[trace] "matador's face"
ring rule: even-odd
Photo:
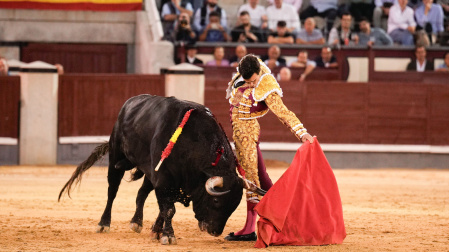
[[[248,79],[245,79],[245,83],[249,85],[251,87],[255,87],[259,81],[260,75],[255,73]]]

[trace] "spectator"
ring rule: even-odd
[[[432,2],[432,0],[423,0],[423,5],[420,5],[415,11],[415,18],[417,25],[417,30],[423,29],[427,34],[429,36],[429,40],[433,43],[432,35],[436,35],[440,32],[444,32],[443,22],[444,24],[444,15],[443,10],[441,6]]]
[[[368,20],[372,20],[372,19],[374,8],[373,0],[349,0],[350,8],[349,6],[349,11],[356,22],[357,23],[364,17],[368,18]]]
[[[267,16],[265,8],[263,6],[259,5],[259,0],[248,0],[248,3],[241,5],[238,11],[239,15],[240,14],[244,11],[248,11],[250,18],[251,16],[250,22],[252,25],[261,29],[266,29],[268,24],[267,23]]]
[[[56,67],[58,75],[60,75],[64,74],[64,67],[62,66],[63,65],[58,63],[54,65]]]
[[[297,60],[293,62],[290,63],[290,67],[301,68],[305,68],[304,72],[301,75],[299,79],[300,82],[306,81],[305,80],[310,73],[312,73],[316,66],[316,62],[308,59],[308,52],[304,50],[303,50],[298,53]]]
[[[195,64],[196,65],[200,65],[204,64],[202,60],[197,58],[196,56],[197,54],[197,46],[194,44],[188,44],[185,46],[186,50],[186,54],[184,60],[185,63]],[[181,63],[181,62],[178,58],[177,63],[177,64]]]
[[[423,45],[419,45],[415,48],[415,52],[416,60],[411,60],[407,67],[407,71],[415,71],[420,72],[429,71],[433,71],[434,69],[433,62],[429,61],[427,61],[426,56],[426,49]]]
[[[414,13],[413,9],[407,6],[408,0],[398,0],[398,4],[393,5],[390,10],[388,21],[388,33],[395,43],[398,43],[404,45],[414,45],[414,40],[413,35],[415,31],[416,25],[414,18]]]
[[[317,67],[324,68],[338,68],[338,63],[336,57],[333,55],[332,50],[330,47],[323,47],[321,51],[321,54],[315,59],[316,65]]]
[[[358,36],[360,45],[366,45],[370,46],[377,45],[392,45],[393,43],[392,39],[391,38],[385,31],[380,28],[371,28],[369,20],[366,18],[362,18],[359,23],[360,32],[359,32]]]
[[[178,19],[176,23],[175,29],[169,40],[182,42],[186,44],[193,44],[197,41],[197,36],[195,32],[194,32],[190,22],[190,19],[187,13],[181,13],[178,18]]]
[[[190,19],[193,13],[193,8],[191,4],[188,0],[172,0],[165,3],[162,8],[161,15],[163,21],[164,31],[164,38],[167,39],[169,38],[175,28],[175,20],[176,22],[178,16],[182,13],[186,13],[187,14],[189,19]]]
[[[373,26],[376,28],[382,28],[385,32],[388,29],[387,22],[389,15],[390,7],[397,3],[397,0],[375,0],[375,8],[373,12]]]
[[[296,44],[310,45],[314,44],[315,45],[321,45],[325,43],[325,40],[321,31],[320,30],[315,28],[316,24],[314,18],[310,17],[305,20],[304,27],[301,31],[300,30],[296,39]]]
[[[220,46],[218,46],[214,48],[214,54],[213,52],[214,59],[206,63],[207,66],[229,66],[229,62],[228,60],[224,58],[225,54],[224,52],[224,48]]]
[[[436,2],[442,6],[445,18],[445,30],[448,31],[449,31],[449,0],[439,0]]]
[[[281,49],[276,45],[272,45],[268,50],[268,55],[263,56],[261,59],[270,69],[272,69],[276,67],[279,67],[286,66],[286,60],[282,57],[281,56]]]
[[[295,41],[295,36],[291,33],[288,30],[286,26],[286,22],[282,20],[279,20],[276,28],[276,32],[272,32],[268,37],[268,43],[273,44],[293,44]]]
[[[202,33],[205,29],[208,24],[209,24],[210,20],[209,16],[211,12],[216,11],[219,15],[220,20],[219,22],[221,26],[225,29],[227,29],[227,22],[226,11],[217,4],[219,0],[204,0],[206,1],[204,5],[199,9],[195,12],[194,19],[194,27],[196,30],[198,34]]]
[[[0,76],[5,76],[9,75],[9,67],[5,59],[1,57],[0,58]]]
[[[212,11],[209,15],[209,22],[199,37],[199,41],[216,42],[225,42],[229,41],[229,37],[225,29],[220,23],[220,16],[218,12],[214,11]]]
[[[336,27],[332,28],[329,34],[328,43],[332,45],[357,45],[359,39],[357,34],[351,30],[352,17],[350,13],[348,12],[344,12],[341,17],[341,23],[339,27],[337,29]]]
[[[289,4],[293,6],[298,14],[299,14],[299,12],[302,6],[303,0],[285,0],[282,2]],[[269,4],[272,5],[274,4],[274,0],[268,0]]]
[[[239,17],[240,25],[234,28],[231,32],[232,41],[234,42],[238,42],[242,43],[249,42],[251,43],[256,42],[263,42],[262,34],[261,30],[257,27],[252,25],[250,22],[250,16],[248,12],[244,11],[240,13]]]
[[[436,71],[447,72],[449,72],[449,51],[445,53],[444,58],[444,63],[440,64],[436,69]]]
[[[232,62],[229,64],[233,67],[238,67],[238,65],[240,61],[247,53],[247,49],[245,45],[241,44],[235,48],[235,55],[232,57],[231,57],[229,61]]]
[[[291,70],[287,67],[282,67],[280,70],[280,71],[277,77],[278,81],[290,81],[291,79]]]
[[[319,16],[323,18],[326,18],[327,24],[327,31],[330,31],[337,16],[337,4],[338,0],[310,0],[310,6],[303,10],[300,15],[302,19],[306,19],[310,17]]]
[[[413,10],[417,10],[415,9],[420,6],[420,4],[421,6],[423,1],[421,0],[412,0],[408,1],[408,2],[407,6],[411,7]]]
[[[268,27],[273,33],[276,29],[277,23],[282,20],[286,22],[287,26],[287,30],[291,33],[296,34],[300,29],[300,24],[299,17],[293,6],[289,4],[283,2],[283,0],[274,0],[274,4],[266,8],[268,20]]]

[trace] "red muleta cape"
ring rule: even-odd
[[[332,170],[315,136],[313,144],[305,143],[299,148],[290,166],[277,182],[272,186],[255,208],[260,217],[258,221],[257,230],[258,238],[255,245],[256,248],[263,248],[273,245],[314,245],[341,244],[346,236],[341,200],[336,180]]]

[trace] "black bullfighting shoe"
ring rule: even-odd
[[[257,240],[257,236],[255,232],[249,233],[251,234],[241,235],[234,235],[234,232],[231,232],[229,235],[224,238],[225,240],[230,241],[255,241]]]

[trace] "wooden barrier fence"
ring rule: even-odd
[[[19,114],[20,88],[20,78],[17,76],[0,76],[0,137],[18,138],[19,134]]]
[[[91,74],[79,75],[71,74],[60,76],[59,91],[59,111],[58,136],[86,136],[109,135],[117,118],[120,109],[126,100],[133,96],[141,94],[148,94],[165,96],[164,75],[131,75],[121,74],[105,75]]]

